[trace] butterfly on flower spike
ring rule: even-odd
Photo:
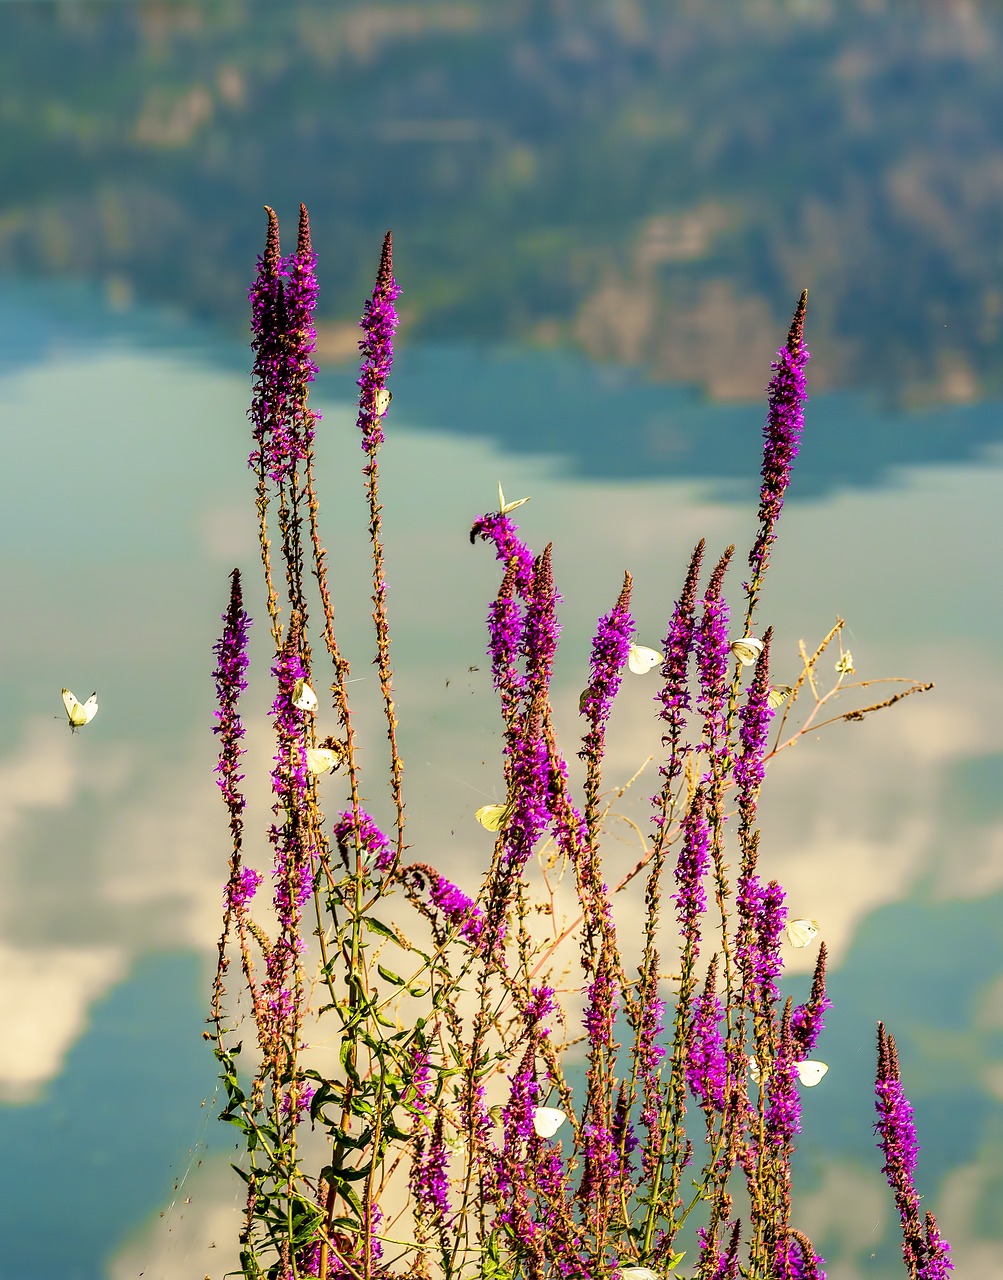
[[[805,1087],[814,1087],[819,1083],[829,1069],[828,1065],[819,1061],[811,1060],[804,1060],[796,1064],[795,1069],[800,1083]],[[756,1058],[750,1058],[749,1065],[750,1076],[759,1085],[764,1074]]]
[[[315,776],[321,776],[327,773],[336,771],[344,763],[347,756],[347,750],[344,744],[330,735],[313,747],[307,747],[307,770]]]
[[[629,648],[627,662],[628,669],[633,673],[639,675],[645,674],[663,661],[662,653],[651,648],[631,643]]]
[[[98,711],[98,701],[96,692],[92,692],[85,702],[81,703],[69,689],[63,688],[61,692],[62,699],[71,732],[75,732],[80,728],[88,724]]]
[[[784,930],[784,936],[791,946],[798,949],[806,947],[817,935],[819,931],[818,921],[811,919],[795,919],[789,921]]]
[[[755,664],[763,648],[762,641],[755,637],[748,635],[742,638],[731,641],[730,650],[743,666],[751,666]]]
[[[293,707],[312,714],[317,711],[319,705],[317,695],[305,678],[301,678],[296,681],[293,690],[292,703]]]
[[[772,685],[769,691],[767,697],[768,704],[771,709],[776,710],[780,708],[793,692],[793,686],[782,684]]]
[[[538,1136],[546,1138],[552,1137],[565,1122],[567,1118],[566,1114],[559,1109],[546,1107],[534,1107],[533,1112],[533,1124],[534,1130]]]
[[[480,807],[475,813],[475,818],[487,831],[498,831],[502,829],[510,817],[513,809],[512,804],[488,804]]]
[[[506,502],[500,481],[498,485],[499,509],[499,514],[503,516],[523,505],[529,501],[530,497],[525,497],[510,502]]]

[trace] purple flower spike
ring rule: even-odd
[[[920,1280],[946,1280],[948,1273],[954,1269],[950,1256],[950,1245],[941,1238],[934,1213],[927,1211],[924,1218],[927,1258],[920,1275]]]
[[[479,945],[485,926],[484,913],[456,885],[439,875],[433,880],[430,875],[430,899],[440,910],[452,926],[475,947]]]
[[[451,1220],[448,1171],[448,1151],[445,1143],[442,1116],[437,1116],[433,1124],[432,1136],[426,1148],[424,1137],[417,1139],[411,1178],[411,1190],[417,1202],[417,1210],[420,1216],[427,1219],[441,1230],[447,1229]]]
[[[726,701],[731,657],[728,635],[729,614],[728,607],[722,596],[723,579],[734,550],[733,546],[726,550],[713,571],[703,602],[703,611],[696,635],[696,653],[702,708],[704,716],[704,736],[709,751],[722,750],[725,730],[724,707]]]
[[[825,1273],[822,1269],[823,1258],[815,1252],[810,1240],[801,1233],[792,1230],[787,1245],[782,1247],[778,1267],[778,1273],[785,1280],[825,1280]]]
[[[879,1136],[879,1146],[885,1157],[883,1171],[893,1192],[900,1217],[903,1240],[903,1256],[910,1280],[942,1280],[953,1267],[948,1244],[941,1239],[935,1219],[928,1214],[925,1223],[921,1221],[918,1194],[913,1183],[919,1145],[913,1120],[913,1110],[902,1088],[894,1038],[885,1032],[884,1023],[878,1023],[878,1061],[875,1090],[878,1118],[875,1129]]]
[[[824,1026],[824,1012],[833,1004],[826,994],[825,975],[827,953],[825,942],[820,945],[813,982],[808,1001],[804,1004],[795,1008],[792,1017],[792,1035],[795,1041],[797,1057],[799,1061],[809,1058],[817,1043],[820,1034]]]
[[[738,1280],[738,1272],[739,1266],[738,1251],[740,1240],[740,1222],[734,1222],[726,1252],[720,1256],[715,1240],[709,1238],[707,1228],[699,1228],[698,1235],[701,1243],[700,1260],[702,1268],[709,1262],[714,1268],[709,1272],[710,1280]]]
[[[807,289],[801,295],[790,329],[786,345],[780,349],[772,366],[774,375],[768,387],[769,403],[768,415],[764,430],[764,451],[759,515],[760,529],[749,558],[753,583],[761,579],[767,565],[776,523],[780,515],[790,478],[792,464],[797,455],[804,424],[804,405],[807,399],[804,367],[811,355],[804,346],[803,332],[807,301]]]
[[[751,832],[755,822],[758,793],[765,774],[764,758],[770,726],[774,713],[768,702],[770,689],[769,666],[772,631],[770,627],[763,637],[763,646],[756,662],[754,677],[749,687],[746,700],[739,712],[739,729],[740,751],[735,762],[734,775],[738,791],[738,803],[743,832]]]
[[[316,259],[311,247],[308,214],[302,205],[297,252],[287,260],[281,259],[278,220],[273,210],[267,207],[268,229],[265,250],[258,264],[258,274],[251,289],[253,370],[254,389],[250,413],[256,447],[248,462],[278,485],[291,478],[298,462],[307,458],[317,417],[306,405],[308,387],[318,369],[310,357],[317,343],[313,315],[317,297]]]
[[[524,598],[531,587],[534,573],[534,558],[531,551],[517,535],[518,526],[505,515],[490,511],[474,523],[470,532],[471,545],[475,544],[478,537],[495,545],[497,559],[505,563],[508,568],[514,566],[514,588],[517,595]]]
[[[532,587],[528,596],[524,648],[528,675],[534,688],[542,691],[548,688],[561,629],[556,610],[561,598],[554,585],[552,569],[552,544],[548,544],[535,563]]]
[[[706,793],[699,787],[683,820],[683,835],[674,876],[679,889],[672,896],[676,905],[680,931],[695,957],[698,952],[700,933],[700,918],[706,909],[706,894],[703,881],[709,862],[709,833],[705,815]]]
[[[764,888],[755,872],[740,876],[737,898],[739,921],[736,961],[743,973],[750,999],[757,998],[765,1007],[780,998],[775,981],[782,968],[779,946],[779,939],[786,920],[785,895],[781,886],[774,881]]]
[[[683,743],[687,714],[691,705],[688,669],[694,634],[697,585],[705,544],[702,539],[694,548],[681,595],[675,606],[664,643],[665,662],[662,668],[663,685],[655,699],[661,703],[660,718],[668,724],[662,743],[668,750],[668,760],[660,769],[667,790],[680,774],[685,750]]]
[[[629,610],[632,581],[630,573],[626,573],[620,594],[612,611],[600,618],[592,648],[589,683],[580,700],[580,714],[588,719],[590,727],[583,739],[583,748],[578,754],[584,758],[601,759],[603,752],[606,725],[612,704],[621,684],[623,668],[627,660],[635,631],[635,625]]]
[[[370,815],[360,809],[357,833],[352,811],[350,810],[341,814],[334,826],[334,835],[347,866],[357,843],[364,860],[371,859],[376,870],[386,872],[394,863],[394,851],[387,837],[378,827]]]
[[[776,1056],[770,1067],[768,1077],[764,1082],[767,1097],[766,1122],[767,1148],[780,1157],[790,1150],[795,1135],[801,1131],[801,1107],[797,1084],[797,1069],[796,1046],[790,1031],[789,1014],[785,1013]]]
[[[363,358],[360,376],[356,383],[360,388],[360,405],[357,424],[362,434],[362,448],[372,456],[383,443],[382,419],[389,402],[386,384],[393,361],[393,338],[399,323],[395,302],[401,292],[393,275],[392,236],[389,230],[385,236],[373,294],[366,304],[360,326],[366,335],[358,342]]]
[[[235,910],[241,909],[255,894],[263,879],[263,875],[253,867],[241,866],[236,877],[230,881],[227,887],[227,899],[231,907]]]
[[[247,686],[246,673],[248,665],[247,648],[249,617],[243,608],[240,575],[238,568],[231,572],[231,589],[229,607],[222,617],[224,628],[221,639],[213,647],[218,662],[214,674],[219,709],[214,713],[218,722],[212,731],[220,737],[219,761],[216,767],[217,781],[230,813],[230,825],[236,844],[241,841],[242,817],[245,801],[239,789],[243,776],[239,771],[239,761],[245,750],[240,744],[245,732],[238,710],[239,695]]]
[[[286,639],[271,669],[278,686],[272,707],[277,748],[271,775],[275,820],[268,831],[274,851],[274,903],[284,942],[275,944],[274,963],[270,962],[270,975],[276,984],[292,961],[287,948],[303,949],[298,933],[302,907],[312,892],[315,850],[306,817],[309,804],[310,790],[305,740],[305,723],[309,713],[294,705],[298,683],[310,678],[301,653],[301,617],[293,614]]]
[[[691,1092],[705,1111],[724,1111],[727,1067],[722,1028],[724,1009],[715,991],[716,965],[713,961],[703,990],[694,1003],[686,1062],[686,1079]]]

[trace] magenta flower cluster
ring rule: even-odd
[[[357,847],[365,864],[371,863],[377,871],[387,872],[394,864],[394,851],[388,838],[380,829],[369,814],[360,809],[357,822],[350,809],[340,814],[334,825],[334,835],[347,865],[349,866]]]
[[[803,331],[807,302],[806,291],[801,298],[790,328],[786,345],[779,350],[772,366],[774,373],[768,388],[769,404],[767,420],[764,429],[764,450],[759,514],[760,528],[749,558],[753,580],[762,578],[790,479],[792,465],[797,455],[804,426],[804,408],[807,398],[804,368],[811,355],[804,345]]]
[[[739,712],[739,736],[740,748],[734,763],[734,778],[738,792],[738,804],[742,822],[746,830],[751,830],[754,824],[759,790],[765,774],[764,760],[770,726],[774,713],[768,702],[770,690],[769,668],[772,629],[768,629],[763,638],[763,646],[756,663],[754,675],[745,700]]]
[[[272,707],[277,748],[272,773],[273,809],[280,821],[271,824],[269,836],[276,852],[273,874],[275,881],[275,908],[284,929],[292,928],[313,887],[313,849],[305,823],[309,785],[305,737],[308,712],[294,705],[296,689],[309,675],[299,651],[299,631],[294,625],[271,671],[278,684]]]
[[[601,759],[605,741],[605,729],[613,702],[619,690],[636,629],[629,607],[632,581],[627,574],[620,595],[613,609],[599,619],[592,647],[589,682],[580,700],[579,710],[589,723],[579,755],[583,758]]]
[[[553,581],[550,546],[536,559],[517,535],[516,527],[506,515],[490,512],[474,523],[470,534],[472,543],[479,537],[494,544],[497,558],[505,563],[505,574],[488,618],[489,652],[493,683],[499,694],[505,725],[505,764],[510,816],[503,830],[508,868],[514,875],[526,864],[538,839],[553,825],[562,848],[570,849],[581,836],[582,820],[574,806],[556,801],[564,792],[567,775],[566,763],[549,746],[543,710],[547,703],[560,627],[556,612],[560,598]]]
[[[475,947],[480,945],[485,926],[484,914],[468,896],[446,878],[439,875],[432,881],[429,898],[448,920],[451,926],[455,928]]]
[[[218,709],[214,714],[217,722],[212,731],[220,738],[218,762],[216,768],[217,782],[230,813],[231,831],[239,843],[242,826],[242,814],[245,802],[239,786],[244,776],[239,771],[239,763],[245,749],[240,745],[245,733],[238,708],[240,694],[247,688],[246,672],[248,666],[247,645],[250,620],[243,607],[239,569],[231,572],[231,594],[228,609],[222,616],[224,627],[221,639],[212,647],[218,661],[213,676],[216,686]]]
[[[383,443],[382,421],[388,402],[384,402],[387,390],[387,381],[394,358],[393,339],[400,321],[394,304],[401,291],[393,275],[392,236],[387,232],[384,242],[373,294],[366,303],[360,326],[365,334],[359,343],[362,359],[361,373],[357,383],[360,389],[360,406],[357,424],[361,432],[363,450],[371,456]]]
[[[250,290],[254,360],[252,405],[249,412],[255,444],[248,464],[278,485],[290,480],[298,464],[308,458],[318,415],[307,407],[307,389],[318,371],[312,357],[316,344],[316,331],[313,317],[317,299],[316,258],[311,245],[309,221],[305,208],[301,206],[297,252],[286,258],[281,257],[277,216],[268,208],[268,233],[265,250],[259,259],[257,276]]]
[[[944,1280],[953,1268],[949,1245],[941,1237],[935,1217],[930,1211],[921,1217],[920,1200],[914,1181],[919,1146],[913,1119],[913,1109],[903,1090],[894,1037],[886,1033],[883,1023],[878,1024],[878,1066],[875,1089],[878,1119],[875,1128],[885,1160],[883,1171],[893,1192],[900,1217],[903,1236],[903,1258],[911,1280]]]

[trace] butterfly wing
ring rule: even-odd
[[[533,1112],[533,1125],[535,1131],[540,1137],[549,1138],[561,1127],[567,1118],[564,1112],[558,1109],[545,1107],[536,1107]]]
[[[813,1087],[817,1085],[828,1071],[828,1065],[819,1061],[805,1060],[796,1064],[796,1069],[799,1080],[806,1087]],[[749,1059],[749,1068],[750,1074],[755,1083],[760,1084],[762,1077],[762,1071],[755,1057]]]
[[[635,674],[641,675],[645,674],[662,661],[662,653],[647,647],[631,643],[629,650],[627,662],[629,670]]]
[[[828,1071],[828,1065],[819,1061],[806,1060],[797,1064],[797,1073],[802,1084],[806,1087],[813,1087],[817,1085]]]
[[[93,692],[85,702],[81,703],[70,690],[63,688],[61,692],[62,700],[70,727],[73,731],[87,724],[92,720],[98,709],[98,702],[96,692]]]
[[[817,920],[807,919],[797,919],[789,921],[784,931],[787,941],[795,948],[800,949],[808,946],[818,933],[819,927]]]
[[[304,678],[299,678],[294,686],[292,704],[296,708],[311,713],[316,711],[319,705],[317,696],[310,685]]]
[[[783,684],[779,684],[771,687],[767,697],[768,704],[771,709],[776,710],[789,698],[793,691],[793,686]]]
[[[330,749],[322,747],[307,748],[307,768],[313,775],[320,776],[334,770],[340,761],[340,757],[338,753]]]
[[[490,831],[497,831],[501,829],[507,815],[508,805],[491,804],[480,807],[475,813],[476,820],[486,829]]]
[[[763,647],[762,642],[753,636],[747,636],[732,642],[730,647],[732,652],[744,666],[752,665],[756,662]]]
[[[392,399],[392,392],[386,388],[377,388],[375,394],[375,411],[378,416],[383,416],[386,412]]]

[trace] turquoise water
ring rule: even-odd
[[[245,568],[250,611],[260,614],[246,420],[246,357],[239,345],[151,313],[114,313],[86,291],[16,287],[0,305],[0,408],[7,431],[2,570],[9,610],[0,700],[0,860],[6,881],[7,1014],[16,1030],[0,1057],[0,1136],[5,1152],[2,1280],[223,1274],[240,1190],[224,1169],[231,1139],[210,1120],[214,1064],[201,1038],[227,849],[225,818],[211,779],[212,647],[232,565]],[[787,885],[794,914],[818,917],[830,948],[833,1007],[819,1051],[831,1072],[806,1098],[798,1218],[842,1278],[897,1275],[895,1219],[870,1134],[875,1020],[894,1031],[923,1146],[918,1183],[958,1251],[959,1273],[989,1276],[998,1249],[1003,1031],[1003,879],[997,511],[1003,498],[998,404],[886,417],[862,399],[817,396],[809,408],[804,492],[796,475],[763,611],[776,628],[777,679],[796,671],[799,638],[811,648],[840,612],[861,679],[896,673],[936,681],[937,688],[861,725],[839,724],[778,757],[762,804],[763,866]],[[537,548],[553,539],[565,630],[556,683],[560,721],[572,734],[592,624],[614,600],[624,567],[634,572],[641,643],[658,643],[694,539],[748,546],[755,523],[755,474],[741,473],[726,441],[753,459],[763,406],[703,404],[684,388],[638,386],[562,353],[405,348],[397,370],[382,467],[398,690],[413,845],[472,891],[490,847],[471,812],[498,794],[499,736],[483,664],[483,617],[496,580],[494,562],[466,539],[471,519],[494,504],[499,479],[510,498],[531,494],[520,527]],[[327,369],[320,381],[322,507],[364,725],[371,703],[365,571],[358,563],[363,513],[348,371]],[[648,684],[629,681],[613,722],[607,778],[626,777],[657,744]],[[608,472],[602,458],[635,447],[631,425],[646,415],[689,441],[676,477],[638,457]],[[68,735],[59,702],[60,685],[100,694],[101,712],[84,733]],[[252,769],[266,759],[267,690],[260,682],[250,690]],[[856,457],[832,478],[821,463],[838,441]],[[802,995],[813,954],[795,957],[791,993]],[[252,656],[260,677],[268,658],[261,622]],[[379,730],[372,739],[372,791],[381,772]]]

